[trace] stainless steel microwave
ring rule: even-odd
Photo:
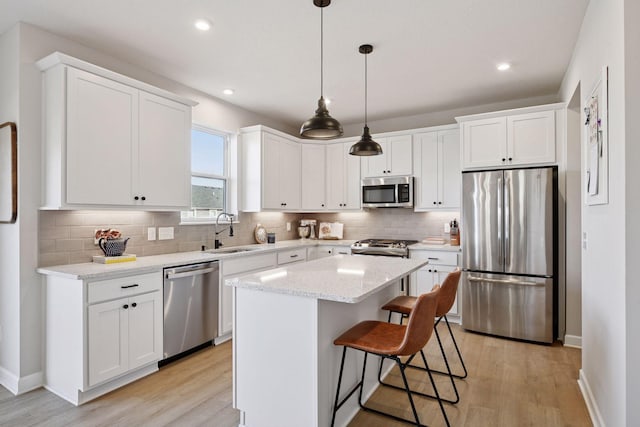
[[[408,208],[413,207],[413,177],[409,176],[398,176],[394,177],[386,177],[366,178],[362,179],[362,206],[366,208],[390,208],[397,207]]]

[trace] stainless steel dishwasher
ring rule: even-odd
[[[164,269],[164,344],[163,355],[165,360],[205,344],[209,344],[217,337],[218,327],[219,273],[219,266],[217,261],[187,265]]]

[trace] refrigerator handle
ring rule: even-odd
[[[510,264],[510,228],[511,224],[510,211],[510,189],[511,185],[509,177],[505,174],[504,197],[504,260],[504,264],[507,268]]]
[[[498,242],[498,264],[503,265],[504,256],[503,249],[503,219],[502,221],[503,215],[502,211],[503,207],[503,192],[504,188],[502,182],[502,178],[497,178],[497,208],[498,212],[497,219],[497,226],[498,234],[497,238]]]

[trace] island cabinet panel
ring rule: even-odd
[[[234,366],[234,407],[244,413],[245,425],[255,427],[277,426],[284,427],[320,427],[330,425],[342,349],[333,345],[333,340],[350,327],[363,320],[377,320],[386,321],[386,314],[380,311],[380,306],[399,294],[401,287],[397,284],[385,288],[357,304],[348,304],[289,295],[235,288]],[[343,393],[356,385],[356,376],[361,375],[363,356],[359,352],[351,351],[347,355],[342,386]],[[346,425],[358,410],[357,397],[352,397],[339,411],[336,418],[336,425]],[[377,386],[377,362],[370,358],[366,375],[365,396],[372,392]],[[385,364],[385,373],[392,364]]]
[[[330,425],[342,349],[332,344],[334,340],[352,326],[363,320],[386,320],[387,314],[379,308],[401,293],[401,279],[425,265],[426,261],[392,257],[360,257],[344,255],[335,255],[307,262],[282,265],[275,269],[237,277],[226,283],[233,286],[234,297],[233,366],[233,405],[241,411],[240,418],[245,426],[260,427],[274,426],[285,427],[324,427]],[[363,353],[351,350],[347,355],[341,389],[344,397],[362,371]],[[335,426],[345,426],[358,411],[357,397],[348,399],[337,414]],[[374,359],[367,365],[364,395],[370,395],[377,387],[378,362]],[[392,368],[392,363],[386,363],[382,369],[385,376]]]
[[[46,276],[45,327],[46,378],[44,387],[76,405],[84,403],[123,385],[156,371],[158,361],[162,359],[163,343],[163,318],[162,273],[158,272],[104,280],[94,279],[81,280],[50,275]]]
[[[553,104],[548,105],[469,116],[455,118],[461,124],[462,160],[462,169],[521,166],[554,163],[556,159],[556,111],[564,108],[564,104]]]
[[[44,72],[44,149],[45,207],[55,209],[109,207],[147,209],[178,210],[190,207],[190,135],[192,102],[156,88],[65,55],[55,53],[37,63]]]

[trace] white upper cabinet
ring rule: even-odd
[[[195,103],[146,84],[59,53],[54,53],[38,62],[38,66],[44,71],[45,142],[44,147],[45,207],[54,209],[110,207],[146,209],[178,210],[190,207],[190,144],[191,108]]]
[[[145,92],[140,92],[139,107],[140,127],[138,145],[138,182],[135,186],[134,200],[136,195],[147,199],[143,204],[162,206],[191,207],[191,160],[190,155],[191,107]],[[185,174],[185,165],[188,170]]]
[[[66,204],[86,204],[128,205],[133,203],[133,147],[138,135],[138,90],[84,71],[68,67],[67,71],[66,170]]]
[[[242,192],[242,210],[255,212],[263,210],[292,211],[299,210],[301,206],[301,144],[292,138],[287,137],[279,132],[270,130],[260,126],[241,129],[241,142],[242,170],[241,174]]]
[[[460,141],[459,132],[457,127],[415,134],[413,144],[415,188],[415,211],[423,211],[445,209],[458,209],[460,205],[461,178],[460,161]]]
[[[333,143],[327,145],[326,149],[327,161],[327,208],[332,211],[355,210],[361,210],[361,205],[360,192],[361,188],[360,179],[360,158],[349,154],[349,150],[354,141]]]
[[[383,151],[383,155],[367,156],[362,158],[362,177],[399,176],[412,175],[412,134],[385,137],[383,136],[374,136],[373,139],[381,145]]]
[[[461,125],[462,137],[462,169],[504,166],[510,166],[552,163],[556,162],[556,143],[555,110],[559,108],[560,103],[548,106],[543,106],[517,110],[456,118]]]
[[[326,148],[325,144],[320,143],[318,144],[302,144],[301,151],[301,206],[302,210],[314,212],[321,211],[326,209],[326,198],[327,170],[325,154]]]

